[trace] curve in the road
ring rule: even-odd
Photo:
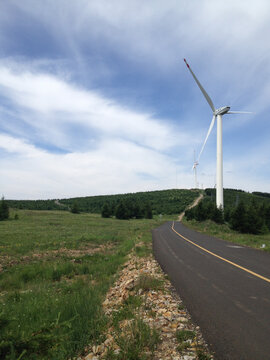
[[[254,272],[244,267],[233,262],[218,255],[214,253],[195,243],[189,239],[178,233],[174,228],[174,221],[172,224],[172,230],[180,237],[186,241],[187,241],[195,246],[196,246],[206,252],[236,267],[253,275],[265,281],[270,283],[270,278],[265,277]]]

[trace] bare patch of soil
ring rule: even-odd
[[[94,247],[93,246],[80,249],[72,249],[62,248],[55,250],[50,250],[43,252],[35,252],[29,255],[22,256],[15,259],[10,256],[4,255],[0,256],[0,272],[4,270],[4,268],[11,267],[15,265],[22,264],[27,264],[37,260],[50,259],[65,256],[74,259],[87,255],[92,255],[98,253],[106,252],[114,247],[112,244],[107,244],[105,245],[103,244],[98,246]]]

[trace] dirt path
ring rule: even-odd
[[[186,208],[189,209],[195,207],[201,200],[203,198],[203,194],[200,194],[198,198],[196,198],[194,202],[189,206]],[[185,212],[186,211],[182,212],[179,216],[178,220],[181,221],[182,221],[183,216],[184,217]]]
[[[70,208],[66,205],[61,203],[60,202],[59,200],[55,200],[55,204],[60,207],[69,209]]]

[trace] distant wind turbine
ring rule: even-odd
[[[186,64],[193,77],[203,94],[213,112],[213,117],[201,150],[199,154],[197,162],[199,162],[200,157],[204,149],[206,143],[214,125],[216,119],[217,117],[217,157],[216,180],[216,204],[218,208],[224,208],[223,193],[223,164],[222,141],[222,115],[227,114],[232,114],[243,113],[248,114],[251,112],[234,111],[230,111],[230,107],[226,106],[216,109],[211,99],[202,86],[190,67],[185,58],[184,61]]]
[[[196,161],[195,151],[194,149],[194,162],[192,168],[192,169],[194,173],[195,189],[199,188],[198,187],[197,176],[197,169],[196,169],[199,164],[197,160]]]

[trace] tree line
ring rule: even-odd
[[[118,219],[129,219],[133,218],[138,219],[146,218],[151,220],[153,216],[152,209],[150,202],[145,203],[145,204],[134,201],[125,200],[121,200],[117,203],[111,203],[105,202],[102,208],[101,214],[103,218],[108,218],[112,216],[114,216]]]
[[[18,209],[37,210],[67,210],[67,208],[61,207],[57,204],[57,200],[6,200],[9,207],[12,208]]]
[[[189,221],[193,219],[200,222],[203,221],[207,220],[211,220],[219,224],[220,224],[224,223],[224,219],[223,212],[221,209],[217,208],[215,204],[212,202],[200,201],[198,205],[197,206],[187,210],[185,212],[186,219]]]
[[[199,195],[199,191],[194,191],[183,189],[174,189],[170,190],[165,190],[144,192],[110,195],[84,197],[69,199],[61,199],[60,202],[70,208],[76,200],[81,212],[100,213],[105,203],[112,207],[112,213],[114,213],[116,207],[121,201],[125,203],[130,202],[141,204],[145,204],[149,202],[151,205],[153,214],[174,214],[179,213],[185,209]]]
[[[259,202],[254,199],[247,202],[241,200],[233,206],[227,206],[224,213],[222,209],[217,208],[214,202],[207,197],[195,207],[186,211],[185,215],[188,221],[194,219],[197,221],[211,220],[219,224],[227,223],[232,229],[242,233],[259,234],[270,232],[270,203],[268,204],[264,202]]]

